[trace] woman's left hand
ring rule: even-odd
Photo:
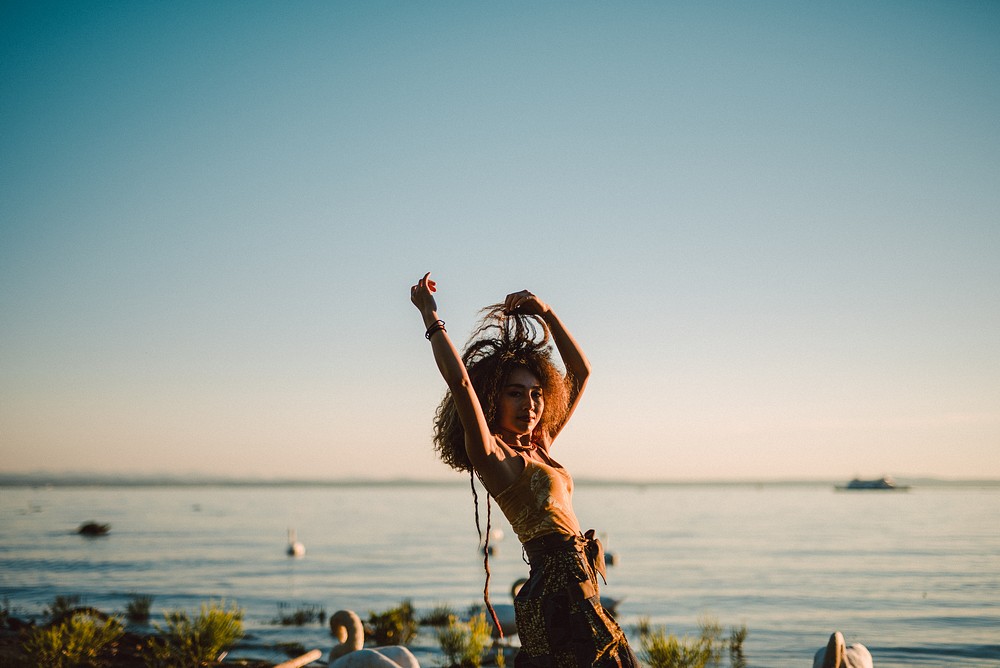
[[[549,311],[549,306],[528,290],[524,290],[507,295],[504,301],[505,312],[509,314],[515,313],[541,316]]]
[[[429,314],[435,312],[437,308],[433,293],[436,292],[436,282],[429,278],[431,272],[427,272],[416,284],[411,287],[411,301],[422,314]]]

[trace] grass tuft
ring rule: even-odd
[[[171,668],[179,666],[197,666],[221,661],[230,648],[243,636],[243,611],[234,604],[228,610],[224,608],[224,602],[202,604],[200,615],[193,620],[182,610],[165,613],[165,625],[153,624],[159,635],[150,640],[144,656],[148,668]]]
[[[99,617],[86,612],[71,614],[62,623],[31,629],[22,645],[22,649],[33,664],[50,668],[66,668],[80,666],[93,667],[109,665],[115,645],[124,633],[124,629],[120,621],[114,617]]]
[[[455,614],[453,609],[448,604],[439,604],[423,616],[420,620],[421,625],[436,627],[442,627],[447,626],[450,620]]]
[[[714,618],[706,617],[699,620],[699,634],[697,638],[684,637],[680,638],[673,634],[668,634],[663,628],[650,626],[648,619],[640,620],[639,627],[641,648],[640,656],[651,668],[707,668],[720,666],[724,649],[728,649],[731,668],[744,668],[746,664],[743,655],[742,645],[748,633],[745,626],[732,630],[727,643],[722,640],[722,627]]]
[[[440,647],[448,662],[450,668],[458,667],[463,668],[478,668],[482,665],[484,652],[491,645],[491,631],[484,612],[470,618],[468,622],[459,621],[453,614],[450,618],[446,627],[438,630],[437,634]]]
[[[287,604],[279,604],[279,616],[274,622],[284,626],[303,626],[311,623],[316,622],[322,625],[326,619],[326,611],[322,607],[315,605],[304,605],[289,612],[287,609],[291,606]]]
[[[399,606],[390,609],[382,613],[370,612],[369,623],[373,632],[372,637],[377,645],[406,645],[413,639],[417,632],[418,626],[411,601],[407,599],[402,601]]]
[[[152,602],[154,597],[149,595],[132,594],[126,606],[126,617],[130,622],[141,623],[145,623],[149,621]]]

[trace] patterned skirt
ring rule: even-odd
[[[530,565],[529,578],[513,600],[521,647],[515,659],[515,668],[639,668],[639,663],[619,625],[601,605],[597,577],[598,573],[604,574],[603,552],[599,542],[590,530],[585,536],[546,535],[528,542],[524,546]]]

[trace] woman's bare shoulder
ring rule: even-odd
[[[498,435],[494,434],[495,446],[493,452],[487,459],[487,464],[477,471],[481,480],[488,490],[494,497],[508,488],[518,479],[526,467],[525,458],[522,454],[510,446]]]

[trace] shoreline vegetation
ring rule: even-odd
[[[438,645],[427,668],[477,668],[512,665],[518,646],[496,639],[484,612],[474,605],[461,614],[442,604],[419,615],[408,599],[382,613],[371,612],[356,643],[353,635],[331,635],[323,647],[307,647],[301,643],[277,641],[263,647],[243,628],[244,611],[235,602],[207,601],[196,616],[182,610],[165,611],[162,621],[150,621],[151,596],[133,594],[124,611],[109,613],[83,604],[77,596],[57,596],[41,617],[23,618],[5,598],[0,612],[0,668],[27,666],[70,667],[174,668],[205,666],[240,666],[254,668],[315,665],[323,666],[333,647],[343,640],[347,647],[376,649],[392,645],[410,645],[418,635],[431,636]],[[633,630],[639,639],[638,653],[651,668],[702,668],[713,667],[746,668],[742,645],[748,634],[746,626],[730,628],[727,636],[716,619],[706,616],[698,620],[699,636],[680,638],[643,618]],[[272,622],[285,627],[313,625],[326,626],[326,610],[311,608],[293,611]],[[258,651],[248,650],[244,640]]]
[[[467,486],[467,480],[453,478],[431,479],[392,478],[388,479],[366,478],[316,479],[231,477],[173,474],[161,475],[79,473],[0,473],[0,487],[273,487],[322,487],[339,488],[362,487],[444,487]],[[708,480],[618,480],[580,477],[576,480],[577,485],[596,487],[771,487],[826,487],[845,483],[839,479]],[[954,479],[893,476],[897,482],[912,487],[1000,487],[1000,479]]]

